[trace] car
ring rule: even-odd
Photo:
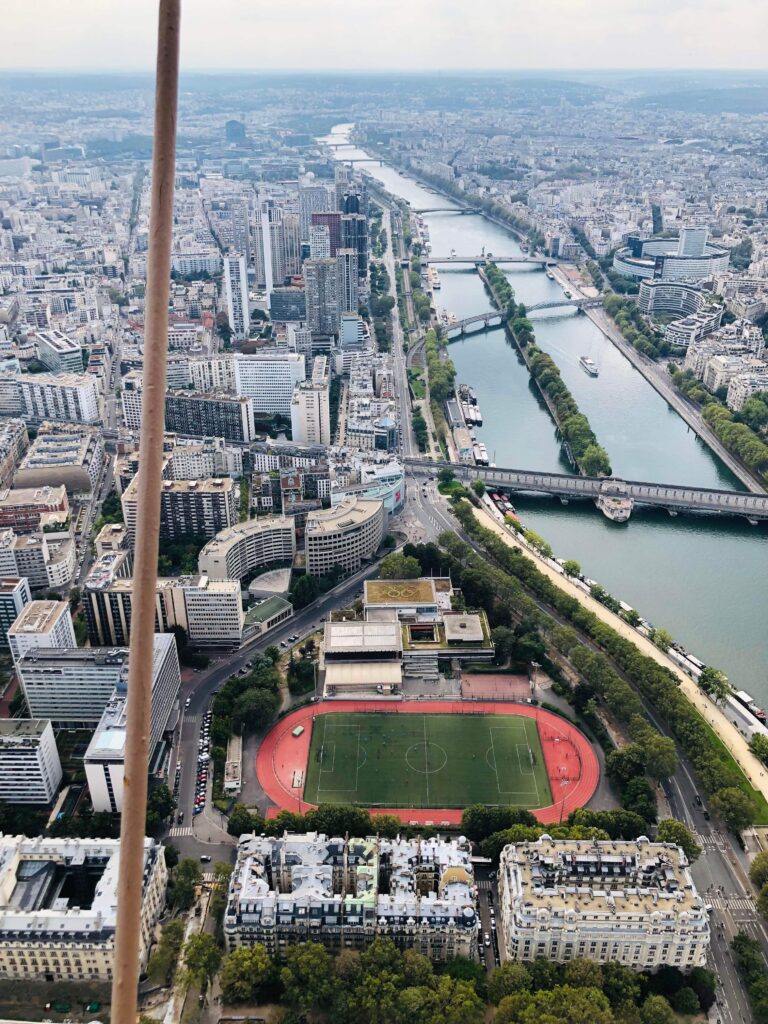
[[[203,809],[202,807],[195,807],[192,812],[193,816],[195,816],[201,813],[202,813]]]
[[[183,823],[184,817],[184,812],[180,811],[178,816],[178,820],[180,824]]]
[[[705,819],[705,820],[709,821],[711,817],[710,813],[706,810],[704,810],[703,815]]]
[[[189,708],[191,703],[191,697],[188,697],[185,702],[185,708]]]
[[[280,645],[282,648],[286,648],[289,644],[289,642],[287,641],[282,641],[281,640]]]
[[[210,863],[212,859],[210,855],[201,855],[200,858],[200,862],[205,863]]]
[[[489,935],[486,933],[484,940],[484,944],[486,948],[491,946],[491,941]]]
[[[702,803],[702,799],[697,793],[695,796],[695,801],[697,805],[697,806],[701,807],[703,802]]]

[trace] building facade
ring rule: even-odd
[[[240,580],[265,567],[293,563],[296,550],[295,524],[293,518],[280,516],[262,516],[233,526],[221,532],[202,549],[199,556],[198,566],[200,573],[212,580]]]
[[[696,890],[684,852],[673,844],[653,843],[643,836],[636,841],[553,840],[544,834],[537,842],[512,845],[503,848],[498,872],[501,933],[507,959],[529,961],[541,957],[561,963],[581,956],[601,963],[616,962],[638,971],[653,971],[664,965],[686,971],[705,965],[710,941],[709,917],[706,903]]]
[[[70,373],[57,375],[40,373],[35,375],[25,374],[20,381],[20,394],[24,418],[40,421],[49,420],[82,423],[98,423],[101,419],[101,405],[96,378],[92,375]]]
[[[56,374],[66,373],[81,374],[83,370],[82,346],[58,330],[36,331],[35,338],[39,359],[51,373]]]
[[[67,601],[44,600],[35,600],[26,604],[8,630],[8,642],[15,665],[32,649],[57,649],[76,648],[77,644],[69,605]]]
[[[352,498],[343,501],[330,509],[311,512],[307,519],[305,530],[306,571],[310,575],[325,575],[338,568],[348,573],[356,572],[361,566],[363,561],[372,557],[383,541],[385,531],[386,519],[383,501]]]
[[[330,375],[327,355],[315,357],[311,379],[302,382],[295,387],[291,403],[291,416],[292,438],[295,443],[302,444],[330,446],[331,442],[330,403]]]
[[[235,392],[252,402],[254,414],[290,416],[291,401],[295,385],[306,378],[305,357],[295,352],[272,351],[253,355],[239,355],[235,357]]]
[[[24,577],[8,576],[0,576],[0,647],[10,648],[9,630],[18,619],[26,605],[32,601],[28,580]]]
[[[245,257],[237,254],[229,254],[224,256],[224,281],[228,320],[235,339],[242,340],[248,336],[250,323],[250,315],[248,297],[247,269]]]
[[[61,783],[63,773],[51,722],[47,720],[13,719],[0,719],[0,802],[14,804],[49,805],[53,799]]]
[[[160,538],[168,542],[184,541],[201,537],[210,538],[238,521],[239,491],[231,477],[183,480],[163,480],[160,497],[161,507]],[[128,536],[132,543],[135,536],[139,497],[139,474],[130,481],[121,498],[124,519]]]
[[[165,403],[165,424],[168,431],[194,437],[220,437],[236,444],[249,444],[254,438],[254,404],[248,396],[222,393],[199,393],[181,390],[167,392]]]

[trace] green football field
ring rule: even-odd
[[[536,722],[531,718],[511,715],[376,713],[328,713],[320,716],[314,721],[303,798],[310,803],[358,803],[369,807],[460,808],[477,803],[539,808],[553,803]]]

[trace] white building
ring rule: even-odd
[[[248,299],[248,293],[247,270],[244,256],[233,254],[229,254],[224,257],[224,279],[228,318],[235,339],[242,340],[248,336],[250,323],[250,315]]]
[[[230,580],[240,580],[259,569],[271,566],[293,563],[296,549],[295,518],[288,516],[262,516],[235,525],[218,533],[200,552],[198,566],[200,573],[213,581]]]
[[[48,588],[53,589],[68,586],[72,580],[76,569],[76,548],[68,528],[58,535],[46,533],[42,530],[34,534],[16,535],[13,529],[0,530],[0,576],[25,576],[32,589]]]
[[[337,273],[337,299],[338,305],[335,331],[339,329],[341,315],[345,313],[356,313],[359,306],[358,261],[358,251],[352,248],[339,248],[336,253]]]
[[[32,649],[55,649],[76,648],[77,644],[69,605],[67,601],[38,600],[29,602],[23,609],[8,630],[8,642],[15,665]]]
[[[296,385],[291,404],[291,415],[292,437],[295,444],[331,445],[330,404],[330,378],[327,356],[317,356],[314,361],[311,380],[306,380]]]
[[[250,835],[240,836],[235,867],[231,877],[223,927],[228,951],[262,942],[271,956],[283,957],[288,946],[309,940],[321,943],[335,954],[347,949],[363,949],[378,937],[391,938],[399,948],[413,948],[434,961],[443,962],[458,956],[471,957],[476,953],[478,921],[470,843],[465,839],[403,839],[327,837],[318,833],[284,834],[281,838]]]
[[[31,593],[26,577],[6,576],[0,575],[0,647],[9,647],[10,643],[8,635],[9,630],[20,616],[25,606],[31,602]]]
[[[726,404],[732,411],[740,411],[748,399],[760,392],[768,392],[768,365],[763,371],[739,374],[733,377],[729,383]]]
[[[27,418],[35,420],[49,420],[89,423],[99,422],[101,417],[99,393],[96,378],[92,375],[75,374],[71,373],[57,375],[41,373],[32,375],[26,374],[20,378],[20,391],[23,414]]]
[[[0,836],[0,978],[40,983],[73,982],[111,983],[114,965],[114,947],[117,918],[117,887],[120,851],[119,839],[59,839]],[[155,925],[164,908],[167,873],[162,846],[147,837],[144,842],[144,864],[140,927],[137,937],[141,971],[146,965]]]
[[[214,249],[208,250],[176,252],[172,254],[172,269],[177,273],[186,277],[194,277],[204,273],[213,276],[221,271],[221,257],[218,251]]]
[[[386,515],[382,501],[348,498],[330,509],[310,512],[307,518],[305,529],[306,572],[310,575],[324,575],[339,567],[347,573],[357,572],[363,561],[373,556],[384,538]]]
[[[64,727],[84,726],[93,728],[100,720],[108,703],[116,693],[125,695],[128,684],[128,648],[97,648],[31,649],[17,664],[21,684],[32,716],[49,719]],[[164,717],[159,729],[164,728],[180,683],[180,672],[175,637],[171,634],[156,634],[154,638],[153,677],[153,736],[155,728],[155,716]]]
[[[38,331],[35,336],[39,359],[51,373],[57,374],[62,373],[82,374],[83,366],[81,345],[70,338],[59,330]]]
[[[684,852],[674,844],[652,843],[643,836],[636,841],[553,840],[544,834],[537,842],[509,845],[502,850],[498,876],[502,939],[507,959],[529,961],[541,957],[561,963],[581,956],[601,963],[616,962],[640,972],[670,966],[686,971],[706,964],[710,938],[708,907],[696,890]]]
[[[305,361],[303,355],[293,352],[270,351],[252,355],[237,355],[234,360],[235,378],[235,390],[237,395],[246,397],[252,400],[254,413],[290,415],[292,398],[295,386],[306,378]]]
[[[12,804],[29,804],[46,805],[50,803],[58,790],[63,773],[51,722],[47,720],[13,719],[0,719],[0,801]]]
[[[85,769],[93,810],[118,813],[122,811],[127,714],[127,688],[124,679],[108,700],[84,757]],[[174,636],[165,634],[155,636],[152,688],[152,703],[149,745],[149,771],[156,770],[156,752],[178,697],[180,682],[180,671]],[[127,657],[124,669],[127,677]]]

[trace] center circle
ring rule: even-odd
[[[405,757],[406,763],[411,770],[423,774],[431,774],[441,771],[447,763],[447,753],[443,747],[430,741],[423,741],[411,746],[407,751]]]

